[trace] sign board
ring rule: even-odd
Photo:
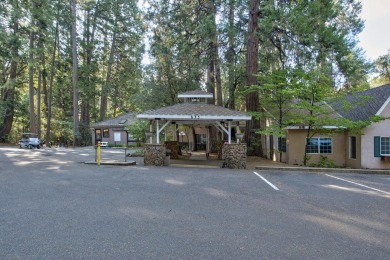
[[[120,142],[121,140],[121,133],[119,132],[115,132],[114,135],[114,141],[116,142]]]

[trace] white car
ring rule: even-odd
[[[36,148],[40,149],[41,145],[41,144],[40,140],[37,134],[31,133],[24,133],[23,132],[22,137],[19,142],[19,148],[30,148],[28,149]]]

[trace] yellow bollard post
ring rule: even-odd
[[[101,153],[100,142],[99,140],[97,147],[97,165],[100,166],[100,161]]]

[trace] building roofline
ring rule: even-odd
[[[377,113],[375,114],[379,116],[387,106],[390,102],[390,96],[389,96],[386,101],[385,101],[381,107],[377,112]]]
[[[201,93],[197,94],[187,93],[181,93],[183,94],[178,94],[178,98],[198,98],[196,97],[203,98],[212,98],[213,96],[213,94],[209,93],[199,94]]]
[[[285,128],[285,129],[290,130],[305,130],[309,129],[309,126],[288,126],[286,127]],[[335,126],[329,125],[331,126],[321,126],[321,128],[326,129],[346,129],[345,127]]]
[[[242,121],[251,120],[251,116],[236,116],[230,115],[232,116],[214,115],[183,115],[175,114],[171,115],[161,114],[138,114],[137,118],[153,120],[166,120],[187,121],[238,121]]]

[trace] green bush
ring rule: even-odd
[[[131,152],[131,153],[128,154],[128,157],[143,157],[144,155],[144,150],[142,149],[138,150],[136,150]]]
[[[138,146],[141,146],[141,143],[144,143],[146,140],[145,132],[148,131],[149,127],[149,122],[144,120],[140,120],[138,119],[130,125],[128,125],[126,126],[126,130],[136,139],[138,140]]]
[[[320,159],[321,160],[317,163],[312,163],[308,166],[311,167],[328,168],[338,168],[335,161],[325,156],[321,156]]]

